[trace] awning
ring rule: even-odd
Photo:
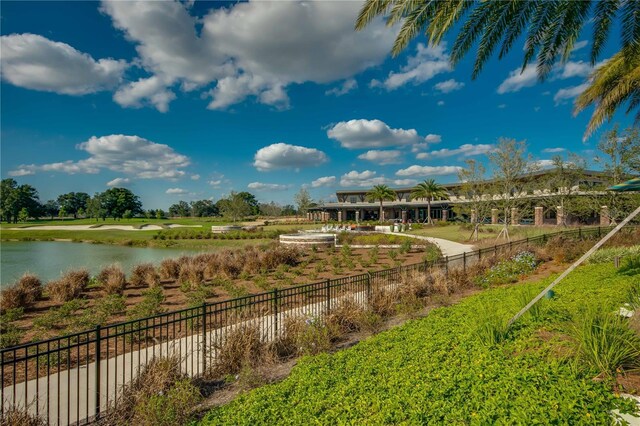
[[[637,177],[622,183],[607,188],[608,190],[621,192],[632,191],[640,191],[640,177]]]

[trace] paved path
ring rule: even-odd
[[[385,232],[388,234],[402,236],[430,242],[438,246],[441,251],[443,256],[451,256],[461,254],[465,252],[469,252],[474,250],[474,245],[463,244],[448,240],[439,238],[422,236],[413,234],[403,233],[389,232]]]

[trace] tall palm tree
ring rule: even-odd
[[[428,223],[433,224],[431,217],[431,201],[440,198],[446,197],[448,193],[444,187],[440,184],[436,183],[434,179],[430,179],[416,185],[411,192],[411,199],[417,199],[419,198],[427,200],[427,217]]]
[[[424,31],[430,44],[439,44],[447,33],[456,26],[460,28],[451,50],[451,61],[454,66],[473,48],[478,45],[472,77],[477,77],[492,53],[498,49],[500,59],[506,56],[517,40],[524,36],[525,41],[522,71],[532,62],[536,62],[539,79],[544,81],[557,61],[566,62],[577,40],[586,24],[592,22],[593,29],[590,64],[595,65],[607,40],[610,30],[618,19],[621,30],[621,51],[611,59],[625,59],[627,66],[609,66],[616,69],[615,75],[625,82],[616,88],[623,93],[635,90],[628,96],[608,92],[610,80],[598,74],[588,83],[595,93],[589,93],[577,104],[579,110],[592,103],[597,103],[596,111],[587,130],[587,136],[626,102],[630,102],[629,111],[640,106],[638,91],[640,80],[637,62],[640,55],[640,0],[601,0],[596,2],[567,0],[492,1],[470,0],[366,0],[355,25],[359,31],[378,16],[385,16],[389,27],[400,23],[400,30],[394,44],[392,52],[396,56],[418,35]],[[461,26],[457,24],[466,16]]]
[[[380,205],[380,209],[379,218],[381,224],[383,220],[383,201],[393,201],[397,196],[395,191],[390,188],[386,185],[375,185],[366,195],[366,199],[371,202],[379,201]]]

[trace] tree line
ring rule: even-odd
[[[139,197],[127,188],[111,188],[103,192],[96,193],[92,196],[83,192],[71,192],[59,195],[56,199],[41,202],[36,188],[28,184],[21,184],[11,178],[1,180],[0,197],[0,220],[10,223],[16,223],[31,218],[35,219],[73,216],[74,220],[80,217],[106,220],[106,218],[120,219],[124,218],[141,217],[162,219],[168,217],[211,217],[222,216],[236,222],[248,216],[264,215],[269,216],[286,216],[298,214],[306,214],[307,209],[315,205],[304,187],[294,197],[297,207],[290,204],[281,205],[274,202],[260,203],[253,194],[246,192],[233,192],[215,202],[208,199],[188,202],[180,201],[170,206],[167,213],[161,209],[144,210]]]

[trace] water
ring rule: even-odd
[[[0,247],[0,283],[4,286],[13,282],[27,271],[34,273],[44,282],[58,278],[62,272],[72,268],[86,268],[93,274],[97,274],[103,267],[113,263],[119,263],[127,274],[134,265],[147,262],[158,263],[166,258],[178,257],[187,254],[194,254],[199,250],[193,249],[155,248],[141,248],[100,244],[61,242],[1,242]]]

